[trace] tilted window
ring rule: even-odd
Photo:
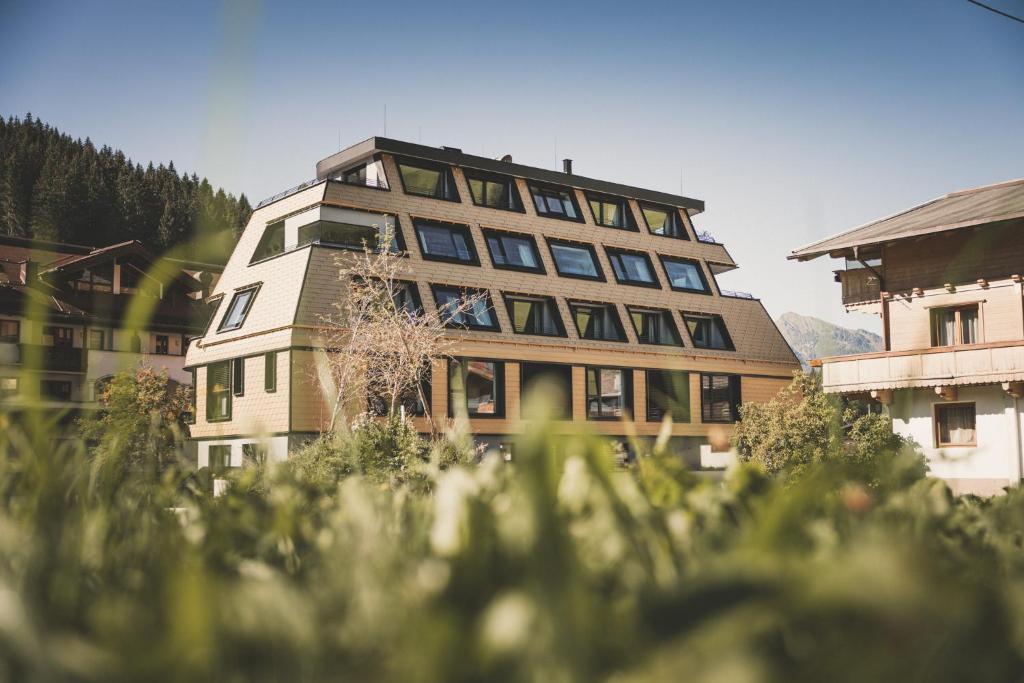
[[[535,208],[538,215],[545,217],[582,222],[582,217],[573,190],[561,187],[535,184],[530,184],[529,187]]]
[[[513,324],[513,331],[519,334],[526,334],[562,337],[566,336],[559,311],[555,300],[550,297],[507,294],[505,297],[506,307]]]
[[[690,422],[689,373],[681,371],[665,370],[646,370],[647,407],[646,412],[648,421],[660,421],[669,414],[674,422]]]
[[[675,290],[699,293],[710,293],[709,286],[699,262],[692,260],[662,256],[661,260],[671,288]]]
[[[422,254],[424,259],[478,265],[479,262],[469,227],[465,225],[439,223],[416,219],[414,225]]]
[[[259,287],[250,287],[239,291],[236,291],[219,326],[219,331],[224,331],[235,330],[241,328],[252,305]]]
[[[636,230],[636,223],[628,200],[623,198],[593,194],[587,193],[587,199],[596,224],[607,227],[630,230]]]
[[[388,190],[389,188],[382,162],[377,157],[347,168],[332,175],[331,179],[348,185],[369,187],[375,189]]]
[[[251,263],[285,252],[285,225],[284,221],[278,221],[267,225],[260,240],[250,262]]]
[[[682,218],[678,209],[670,207],[665,207],[641,203],[640,207],[649,231],[652,234],[689,240],[689,236]]]
[[[734,422],[739,419],[739,414],[741,379],[740,375],[708,374],[701,374],[701,383],[702,421],[708,423],[725,423]]]
[[[207,366],[206,371],[206,412],[207,420],[211,422],[229,420],[231,419],[232,408],[231,383],[232,361],[221,361]]]
[[[456,358],[449,361],[449,413],[453,416],[457,414],[456,408],[461,406],[470,417],[499,417],[504,415],[504,364],[500,362],[462,358]]]
[[[584,339],[622,342],[627,341],[615,306],[611,304],[576,302],[570,302],[570,308],[580,337]]]
[[[691,338],[694,347],[705,349],[725,350],[732,351],[734,347],[723,319],[720,315],[691,313],[684,313],[683,317]]]
[[[588,419],[596,419],[619,418],[625,416],[631,397],[631,385],[630,378],[631,372],[620,368],[605,368],[587,367],[586,372],[586,402]]]
[[[493,331],[500,330],[491,302],[489,294],[484,290],[437,285],[432,285],[432,289],[440,317],[449,327],[461,327],[474,330]],[[473,297],[478,297],[469,310],[460,310],[460,304]]]
[[[534,238],[530,235],[524,234],[502,232],[484,229],[483,233],[493,265],[497,268],[541,273],[545,272]]]
[[[464,174],[470,189],[472,200],[475,205],[504,210],[522,212],[523,205],[515,179],[507,176],[487,174],[472,170],[464,169]]]
[[[593,245],[552,240],[548,239],[548,245],[559,276],[603,281],[604,277],[599,265]]]
[[[520,364],[521,406],[525,412],[528,408],[525,402],[530,396],[532,391],[542,391],[546,397],[550,399],[551,406],[554,412],[551,416],[556,419],[572,419],[572,365],[524,362]]]
[[[451,170],[449,166],[440,164],[433,164],[424,161],[396,160],[404,189],[407,194],[428,197],[450,201],[460,201]]]
[[[979,308],[977,303],[972,305],[946,308],[936,308],[931,310],[932,347],[936,347],[978,343],[981,341],[979,331]]]
[[[672,346],[683,346],[682,342],[674,321],[669,311],[656,309],[646,309],[628,308],[639,342],[645,344]]]
[[[621,284],[626,284],[653,287],[660,287],[656,277],[649,257],[646,253],[629,251],[606,247],[607,254],[617,281]]]

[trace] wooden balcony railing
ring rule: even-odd
[[[869,269],[836,270],[837,275],[842,285],[842,300],[844,305],[855,305],[876,302],[880,300],[880,283],[878,277]]]

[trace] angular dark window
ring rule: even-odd
[[[224,294],[220,294],[209,298],[206,304],[206,312],[208,316],[205,326],[204,335],[209,333],[213,323],[217,316],[218,311],[223,299]]]
[[[423,220],[415,219],[414,225],[421,251],[424,259],[478,265],[479,262],[470,230],[467,225],[438,223]]]
[[[219,326],[218,331],[224,331],[235,330],[241,328],[252,305],[258,290],[258,286],[236,291]]]
[[[230,420],[232,412],[231,379],[231,361],[222,361],[206,366],[206,415],[209,422]]]
[[[232,364],[232,392],[234,396],[243,396],[245,387],[245,358],[241,357],[233,359]]]
[[[624,342],[626,338],[615,306],[611,304],[579,302],[570,302],[569,306],[575,322],[579,336],[583,339]]]
[[[260,241],[252,257],[250,264],[284,252],[285,246],[285,225],[284,221],[278,221],[268,225],[265,229]]]
[[[156,334],[154,340],[154,353],[157,355],[169,355],[169,335]]]
[[[647,405],[646,410],[647,421],[661,421],[667,413],[674,422],[690,422],[689,373],[681,371],[665,370],[646,370]]]
[[[693,260],[661,256],[661,260],[671,288],[675,290],[698,293],[710,293],[709,286],[699,262]]]
[[[515,333],[536,335],[565,337],[566,335],[559,311],[555,301],[552,297],[506,294],[505,299],[506,307]]]
[[[474,170],[464,169],[464,174],[470,189],[472,201],[475,205],[510,211],[523,212],[523,206],[516,182],[514,178],[506,176],[487,174]]]
[[[378,250],[383,248],[381,244],[388,232],[388,220],[382,214],[379,225],[365,225],[323,220],[314,222],[298,228],[298,247],[313,243],[326,246],[357,250],[369,249]],[[399,224],[396,219],[391,234],[389,250],[397,253],[405,250],[405,244]]]
[[[617,282],[625,284],[660,288],[660,284],[656,278],[650,258],[646,253],[629,251],[607,247],[606,252],[613,269]]]
[[[462,405],[469,417],[501,417],[504,413],[504,364],[500,362],[461,358],[449,361],[449,414],[454,417],[457,413],[456,406]]]
[[[277,389],[277,352],[269,352],[264,355],[264,391],[267,393],[274,393]]]
[[[631,372],[617,368],[605,368],[587,367],[586,372],[586,403],[588,419],[597,419],[620,418],[625,415],[631,400],[631,385],[630,378]]]
[[[604,280],[603,273],[600,268],[594,247],[588,244],[566,242],[549,239],[548,245],[559,276],[595,280]]]
[[[331,179],[348,185],[369,187],[375,189],[388,190],[389,188],[382,162],[377,157],[348,168],[331,175]]]
[[[734,347],[725,325],[723,318],[719,315],[711,314],[684,313],[683,317],[691,338],[694,348],[723,350],[734,351]]]
[[[706,423],[725,423],[736,422],[739,418],[739,406],[741,402],[741,377],[737,375],[711,374],[701,374],[701,389],[702,421]]]
[[[521,406],[524,410],[528,408],[524,402],[533,390],[543,391],[546,396],[550,396],[552,391],[557,392],[557,400],[552,401],[552,406],[554,413],[551,417],[558,419],[572,419],[572,365],[525,362],[520,364]]]
[[[582,217],[573,190],[566,188],[531,183],[529,187],[535,208],[538,215],[545,217],[582,222]]]
[[[637,230],[633,214],[628,200],[623,198],[586,193],[587,198],[595,223],[602,226],[628,230]]]
[[[433,164],[425,161],[397,160],[397,164],[404,189],[407,194],[428,197],[456,202],[460,201],[451,170],[449,166],[440,164]]]
[[[678,209],[641,203],[640,207],[650,233],[653,234],[689,240],[689,236]]]
[[[545,272],[534,238],[527,234],[511,233],[482,229],[493,264],[496,268],[541,273]]]
[[[678,330],[669,311],[657,309],[641,309],[629,307],[628,311],[634,326],[639,342],[643,344],[674,346],[683,346]]]
[[[438,313],[447,326],[487,331],[501,331],[492,306],[489,294],[484,290],[437,285],[432,285],[433,294],[437,305]],[[457,310],[463,301],[481,294],[469,310]]]
[[[415,282],[403,281],[395,281],[393,295],[395,307],[400,311],[404,311],[411,316],[417,316],[422,314],[423,310],[418,288]]]

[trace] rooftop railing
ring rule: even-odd
[[[709,231],[703,230],[695,230],[697,241],[704,243],[715,244],[720,244],[716,238]]]
[[[257,209],[308,188],[322,181],[317,178],[314,178],[274,195],[259,202],[256,206]]]
[[[720,289],[721,295],[727,297],[744,299],[755,300],[756,298],[752,293],[741,291],[722,289]]]

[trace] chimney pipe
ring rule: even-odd
[[[567,158],[563,160],[563,170],[565,174],[572,174],[572,159]]]

